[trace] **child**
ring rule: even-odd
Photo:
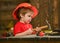
[[[14,36],[20,36],[29,35],[35,32],[35,31],[39,31],[43,28],[40,29],[38,28],[36,29],[32,29],[32,25],[30,23],[33,17],[34,19],[35,17],[38,13],[37,9],[35,7],[28,3],[22,3],[20,4],[19,4],[13,12],[13,15],[14,19],[18,20],[19,21],[15,24],[13,32],[14,34]],[[48,26],[43,27],[46,28]]]

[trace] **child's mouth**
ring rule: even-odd
[[[26,21],[29,23],[32,21],[30,20]]]

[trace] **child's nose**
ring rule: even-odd
[[[28,19],[31,21],[32,19],[33,18]]]

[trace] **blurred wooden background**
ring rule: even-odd
[[[46,18],[48,20],[51,25],[52,29],[59,29],[60,27],[59,28],[60,24],[60,16],[59,18],[60,14],[60,11],[59,13],[60,9],[60,5],[58,4],[60,4],[60,0],[0,0],[0,29],[3,29],[4,30],[8,27],[12,25],[14,25],[14,24],[16,20],[14,20],[12,16],[12,12],[16,6],[20,3],[25,2],[31,3],[33,5],[37,7],[35,8],[37,8],[39,12],[37,16],[35,16],[37,17],[33,19],[31,23],[32,23],[33,27],[42,26],[48,24],[46,22]],[[12,23],[11,24],[11,25],[8,24]]]

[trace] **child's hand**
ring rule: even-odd
[[[37,27],[36,28],[35,30],[37,31],[41,31],[41,28]]]

